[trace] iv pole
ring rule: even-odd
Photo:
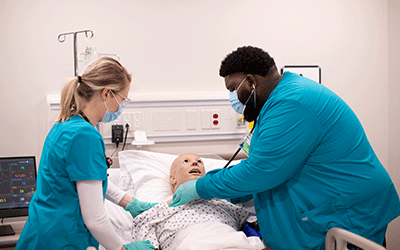
[[[78,61],[77,54],[77,40],[76,42],[77,34],[80,33],[85,33],[86,37],[88,38],[92,38],[94,34],[93,33],[91,30],[82,30],[84,31],[71,32],[67,33],[63,33],[58,36],[58,41],[62,43],[63,42],[65,41],[67,35],[73,34],[74,38],[74,72],[75,76],[78,76],[79,71],[78,73],[77,62]]]

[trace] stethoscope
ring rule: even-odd
[[[108,158],[105,154],[106,165],[107,163],[108,168],[110,168],[113,163],[112,159],[109,156]],[[79,113],[84,119],[86,121],[89,123],[90,123],[90,122],[86,115],[80,110]]]
[[[250,146],[250,140],[252,136],[256,123],[257,120],[258,119],[254,120],[254,125],[249,133],[245,135],[245,136],[241,141],[239,145],[239,147],[236,151],[223,168],[224,168],[228,167],[231,162],[232,162],[240,151],[240,150],[244,148],[245,144],[247,143],[249,144],[246,146]]]

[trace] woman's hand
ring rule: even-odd
[[[134,218],[143,212],[146,211],[154,206],[159,203],[142,202],[135,198],[133,198],[133,200],[124,207],[125,210],[131,213],[132,217]]]

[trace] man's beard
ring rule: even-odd
[[[249,101],[245,108],[244,112],[243,113],[244,117],[246,121],[251,122],[256,120],[260,112],[262,107],[261,103],[256,103],[256,108],[254,108],[254,101],[253,96]]]

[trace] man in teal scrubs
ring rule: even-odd
[[[232,167],[209,172],[203,178],[185,183],[175,192],[172,206],[177,206],[199,197],[204,199],[217,198],[233,199],[250,195],[253,199],[264,244],[273,249],[324,249],[324,241],[327,231],[333,227],[343,228],[382,244],[388,223],[400,215],[400,201],[394,186],[387,172],[375,154],[357,117],[347,104],[334,93],[322,85],[296,74],[287,72],[283,75],[279,74],[273,59],[263,50],[253,47],[241,47],[227,56],[222,63],[219,74],[225,78],[226,87],[231,93],[231,105],[239,113],[243,112],[246,121],[256,121],[251,141],[249,158]]]

